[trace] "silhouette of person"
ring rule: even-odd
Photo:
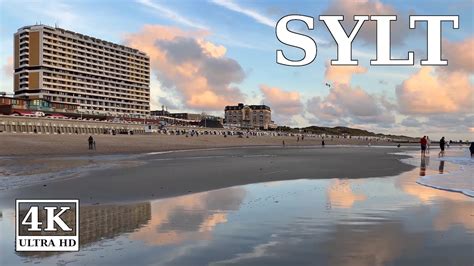
[[[426,136],[422,136],[424,137],[420,139],[420,140],[421,156],[424,157],[426,153],[427,143],[427,141]]]
[[[93,150],[94,146],[93,148],[94,140],[92,136],[91,136],[88,138],[89,150]]]
[[[439,157],[440,157],[444,156],[445,152],[445,149],[446,143],[444,135],[440,140],[439,142],[440,150],[439,155],[438,153]]]

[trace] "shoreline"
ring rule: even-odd
[[[208,150],[195,150],[144,155],[127,162],[140,162],[139,165],[120,166],[87,172],[83,175],[64,179],[45,180],[33,185],[0,191],[0,202],[13,202],[14,198],[42,198],[46,196],[50,198],[79,198],[82,204],[89,205],[159,199],[249,184],[285,180],[346,178],[350,179],[393,176],[416,168],[399,160],[408,156],[393,154],[402,150],[394,148],[344,147],[310,148],[247,147],[235,149],[231,148],[223,148]]]

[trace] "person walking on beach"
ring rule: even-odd
[[[421,156],[424,157],[426,153],[427,141],[427,140],[426,136],[422,136],[424,137],[420,139],[421,152]]]
[[[92,136],[91,136],[88,138],[89,150],[93,150],[93,146],[94,140]]]
[[[93,150],[96,150],[96,142],[97,141],[93,140]]]
[[[285,141],[283,139],[282,144],[282,146],[285,147]]]
[[[444,135],[440,140],[439,143],[440,147],[440,151],[438,155],[440,157],[444,156],[445,152],[445,149],[446,143]]]
[[[325,146],[325,142],[323,138],[321,145],[322,144],[323,149]]]
[[[471,142],[469,149],[470,150],[471,158],[474,157],[474,142]]]

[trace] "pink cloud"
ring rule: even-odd
[[[302,112],[303,108],[299,92],[293,91],[285,91],[279,88],[275,87],[270,87],[266,85],[260,85],[260,89],[263,94],[264,98],[264,102],[270,106],[278,115],[289,116],[300,114]]]
[[[471,73],[474,73],[474,37],[471,37],[459,42],[452,42],[448,40],[443,40],[443,57],[449,61],[448,69],[454,71],[463,71]]]
[[[422,114],[426,115],[431,114],[456,113],[472,113],[474,109],[474,88],[470,81],[468,73],[457,71],[452,72],[440,71],[436,71],[431,67],[422,67],[418,72],[411,76],[396,88],[396,93],[400,112],[404,114]]]
[[[326,64],[325,79],[334,83],[345,84],[349,84],[351,81],[353,74],[357,74],[366,73],[368,69],[362,66],[335,66],[331,65],[328,61]]]
[[[360,87],[356,87],[354,88],[347,84],[337,84],[330,87],[329,94],[324,97],[314,97],[308,100],[307,105],[307,111],[322,120],[343,123],[350,122],[356,124],[370,124],[379,123],[390,124],[394,122],[394,117],[391,111],[386,108],[382,103],[380,98],[368,93]]]
[[[385,4],[378,0],[335,0],[331,2],[329,8],[323,13],[329,15],[344,15],[345,21],[342,23],[347,32],[350,32],[353,28],[355,22],[352,19],[354,15],[397,15],[398,21],[393,21],[391,24],[391,38],[392,44],[402,44],[404,39],[407,37],[408,21],[407,17],[399,12],[392,6],[388,4]],[[376,23],[372,21],[366,21],[355,39],[362,39],[367,43],[375,43]]]
[[[354,87],[350,85],[353,74],[359,74],[364,73],[368,70],[361,66],[333,66],[328,63],[326,65],[325,78],[332,83],[328,94],[323,97],[313,97],[307,101],[307,111],[322,121],[329,123],[340,123],[345,124],[349,123],[356,124],[380,124],[389,125],[395,122],[394,116],[392,111],[393,106],[386,98],[373,95],[368,93],[360,87]]]
[[[3,65],[2,69],[4,73],[4,75],[8,78],[12,78],[12,76],[14,72],[13,60],[13,56],[9,56],[7,59],[7,62]]]
[[[242,100],[244,97],[241,90],[232,85],[242,81],[246,75],[237,61],[226,56],[226,48],[212,43],[204,39],[209,33],[205,31],[184,31],[179,28],[157,25],[145,25],[139,32],[125,35],[124,42],[128,45],[149,54],[152,69],[163,87],[177,93],[186,108],[198,110],[222,110],[225,105],[229,105]]]

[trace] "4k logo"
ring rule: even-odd
[[[79,200],[16,200],[16,251],[79,251]]]

